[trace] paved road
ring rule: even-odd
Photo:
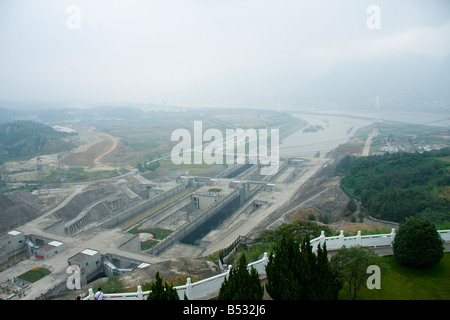
[[[373,140],[379,133],[377,129],[378,128],[374,128],[370,134],[369,135],[366,141],[362,154],[362,156],[368,156],[369,154],[371,144]]]

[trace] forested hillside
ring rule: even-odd
[[[341,187],[348,195],[360,201],[363,207],[375,218],[397,222],[402,222],[406,217],[415,216],[427,218],[436,223],[450,221],[450,148],[421,153],[400,153],[386,154],[382,156],[356,157],[345,156],[335,169],[335,174],[342,176]]]
[[[61,139],[71,135],[68,133],[55,131],[49,126],[31,121],[16,121],[14,122],[0,124],[0,164],[11,160],[26,159],[38,155],[56,153],[70,148],[69,143]]]

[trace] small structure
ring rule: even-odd
[[[25,236],[22,232],[15,230],[6,233],[0,236],[0,264],[5,263],[11,258],[21,253],[26,251],[26,245]]]
[[[34,250],[35,256],[36,258],[41,259],[47,259],[54,256],[55,255],[65,249],[65,244],[62,242],[54,240],[49,242],[43,246],[38,248]]]
[[[85,285],[95,278],[95,277],[104,272],[103,268],[102,257],[99,251],[93,250],[87,248],[73,256],[68,259],[68,265],[75,265],[79,267],[81,279],[81,286]]]
[[[199,210],[205,210],[215,203],[235,190],[227,188],[227,183],[218,183],[218,181],[214,181],[211,183],[215,186],[207,185],[201,187],[192,194],[192,200],[195,208]]]
[[[237,188],[242,184],[241,181],[233,181],[229,183],[229,188],[233,188],[231,189]]]

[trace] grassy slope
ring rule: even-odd
[[[414,270],[403,267],[396,262],[394,256],[388,256],[384,257],[389,268],[389,274],[382,276],[381,283],[381,290],[374,289],[370,290],[364,286],[358,293],[358,300],[450,300],[450,253],[445,253],[443,259],[435,266],[427,270]],[[340,296],[341,299],[347,299],[344,292],[341,291]]]

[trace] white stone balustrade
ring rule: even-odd
[[[320,237],[310,240],[313,251],[317,251],[318,246],[326,243],[327,250],[336,250],[344,246],[349,247],[360,245],[366,247],[374,247],[391,246],[396,234],[394,228],[389,234],[362,235],[360,230],[356,236],[345,237],[342,230],[339,236],[326,237],[322,230]],[[187,278],[187,285],[177,286],[173,288],[176,289],[180,299],[184,299],[185,295],[190,300],[200,300],[205,297],[219,291],[224,280],[229,274],[231,270],[231,264],[226,272],[191,284],[191,278]],[[150,291],[142,291],[141,286],[138,286],[137,292],[127,293],[104,294],[104,300],[139,300],[146,299]],[[248,268],[254,267],[261,275],[265,275],[265,268],[268,262],[268,256],[265,252],[263,258],[252,263],[248,264]],[[437,230],[444,241],[450,241],[450,230]],[[92,289],[89,289],[89,295],[83,300],[94,300],[94,293]]]

